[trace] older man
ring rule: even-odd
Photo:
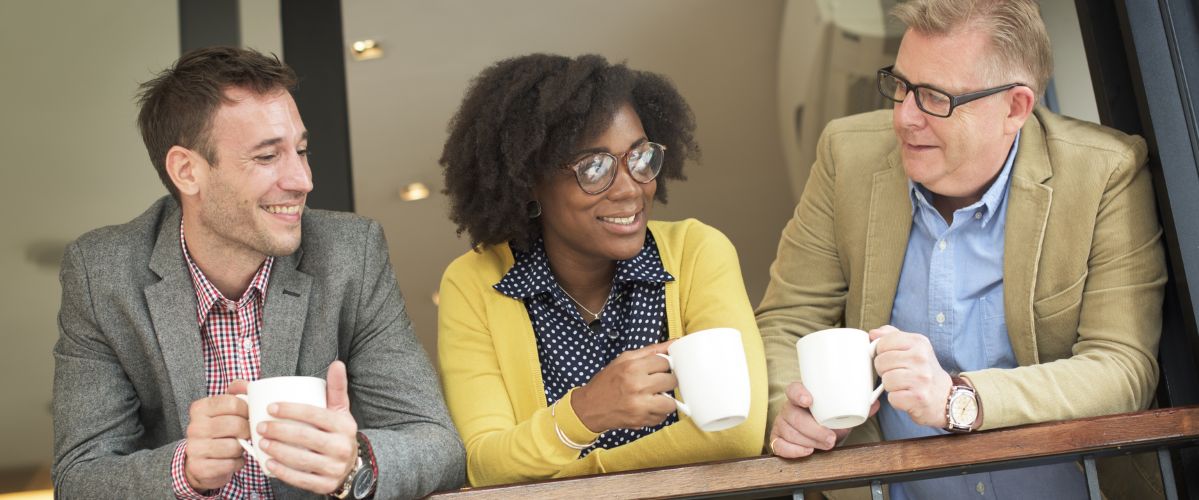
[[[54,487],[59,498],[298,498],[329,494],[339,498],[412,498],[462,484],[465,452],[442,400],[435,375],[407,317],[379,224],[360,216],[305,209],[306,194],[313,188],[307,159],[308,135],[290,92],[297,79],[277,58],[229,46],[193,50],[142,88],[139,124],[152,162],[169,193],[132,222],[91,231],[69,245],[63,254],[60,338],[55,347],[54,423],[55,437]],[[250,438],[247,404],[233,395],[245,393],[247,381],[286,375],[313,375],[327,378],[327,409],[289,402],[268,406],[271,416],[310,424],[262,423],[260,447],[275,458],[262,464],[245,454],[235,438]]]
[[[852,442],[899,439],[1142,410],[1150,404],[1155,390],[1165,267],[1143,139],[1056,115],[1036,105],[1052,75],[1051,47],[1035,0],[910,0],[892,10],[908,27],[894,66],[878,71],[879,88],[895,108],[830,122],[820,141],[817,160],[793,219],[785,228],[767,292],[757,314],[767,353],[771,384],[771,450],[787,458],[833,448],[850,430],[833,431],[816,424],[808,410],[813,398],[800,381],[795,343],[802,335],[840,325],[869,330],[871,339],[881,338],[875,365],[886,391],[875,418],[853,433]],[[891,485],[890,498],[1082,498],[1087,493],[1083,476],[1075,463]]]

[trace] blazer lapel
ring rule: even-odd
[[[869,214],[864,254],[863,278],[859,328],[872,329],[889,323],[899,279],[909,238],[912,221],[908,180],[902,168],[902,157],[897,147],[888,157],[889,168],[875,173],[872,177]]]
[[[1026,366],[1039,363],[1036,345],[1033,305],[1035,285],[1047,221],[1052,202],[1052,189],[1043,183],[1053,175],[1043,129],[1034,113],[1022,128],[1017,154],[1013,165],[1006,220],[1003,272],[1005,314],[1009,337],[1019,365]]]
[[[206,396],[203,356],[197,311],[198,306],[195,289],[184,259],[179,234],[181,212],[177,207],[163,222],[152,253],[149,266],[162,280],[146,288],[144,292],[153,326],[166,367],[182,429],[186,429],[189,422],[189,410],[191,403]]]
[[[312,276],[297,270],[303,252],[302,248],[291,255],[275,258],[267,288],[265,306],[263,311],[260,344],[262,352],[260,378],[280,376],[304,375],[297,372],[302,338],[311,295]]]

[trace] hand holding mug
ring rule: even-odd
[[[675,375],[669,373],[670,365],[666,360],[656,355],[665,353],[673,340],[621,353],[618,357],[602,369],[585,385],[575,390],[571,398],[571,404],[581,423],[593,432],[646,427],[661,424],[676,408],[675,402],[659,393],[671,391],[678,383]]]
[[[812,454],[815,449],[830,450],[850,433],[850,428],[836,429],[829,429],[818,424],[809,409],[813,401],[811,394],[801,382],[792,382],[785,390],[786,398],[772,428],[768,441],[772,450],[776,455],[786,458],[799,458]],[[870,407],[868,416],[875,414],[881,404],[875,400]]]
[[[875,361],[876,370],[882,378],[883,386],[888,393],[888,401],[896,410],[905,411],[916,424],[939,428],[946,428],[946,403],[952,384],[950,376],[941,366],[928,338],[923,335],[901,331],[890,325],[869,331],[870,339],[878,342],[878,355]],[[981,424],[981,416],[975,423]]]
[[[878,399],[883,391],[883,386],[874,387],[875,373],[872,362],[876,355],[877,342],[872,342],[865,331],[847,328],[837,328],[812,333],[801,338],[796,345],[802,383],[796,382],[789,385],[786,391],[787,398],[772,428],[769,444],[774,453],[789,458],[805,456],[817,449],[828,450],[847,435],[849,431],[835,432],[832,429],[847,429],[861,424],[878,410]]]
[[[291,485],[320,494],[328,494],[341,486],[357,461],[357,425],[351,414],[345,364],[335,360],[328,369],[325,398],[327,406],[290,402],[278,402],[267,404],[266,411],[272,417],[289,421],[259,421],[254,431],[261,436],[257,446],[270,456],[263,465],[269,474]]]
[[[246,393],[247,382],[243,380],[236,380],[228,387],[228,394],[204,398],[191,403],[189,410],[189,422],[186,432],[187,441],[185,451],[184,473],[189,485],[195,490],[200,492],[222,488],[229,482],[234,474],[244,466],[245,460],[237,439],[248,439],[251,435],[247,404],[234,395]]]

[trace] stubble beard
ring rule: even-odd
[[[232,249],[243,248],[266,256],[279,257],[292,254],[298,249],[300,239],[298,234],[292,239],[290,234],[284,237],[279,237],[266,228],[256,212],[263,210],[258,207],[257,200],[247,201],[237,200],[232,190],[218,182],[217,189],[210,190],[204,201],[204,208],[201,212],[201,220],[206,227]],[[294,232],[299,233],[299,222]]]

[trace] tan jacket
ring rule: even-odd
[[[1004,249],[1004,306],[1009,337],[1020,367],[964,373],[978,390],[984,412],[984,429],[1136,411],[1147,408],[1154,397],[1158,375],[1157,356],[1166,271],[1144,140],[1104,127],[1056,115],[1038,105],[1023,128],[1011,176]],[[800,378],[794,342],[807,333],[842,325],[867,330],[888,324],[912,224],[908,182],[892,126],[891,111],[885,110],[835,120],[823,132],[812,172],[794,216],[784,230],[766,294],[756,313],[767,356],[770,384],[769,429],[784,399],[783,388]],[[877,424],[873,420],[848,441],[878,440]]]

